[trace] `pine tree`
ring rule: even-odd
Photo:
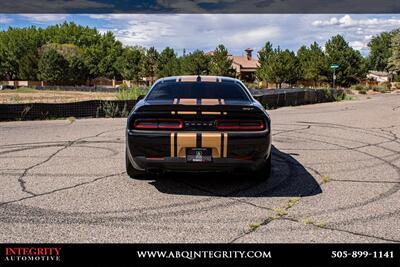
[[[228,51],[225,47],[225,46],[221,44],[216,47],[216,48],[211,57],[210,64],[210,74],[220,76],[232,76],[234,75],[234,71],[232,67],[232,63],[233,61],[232,59],[228,57]]]
[[[160,53],[159,60],[159,77],[166,77],[171,76],[178,75],[180,71],[179,68],[179,62],[176,55],[175,51],[171,48],[167,47]]]
[[[268,65],[270,59],[273,53],[272,43],[268,41],[264,46],[258,53],[259,65],[259,67],[256,72],[256,76],[259,81],[263,81],[267,80],[266,73],[266,69]]]

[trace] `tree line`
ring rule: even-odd
[[[228,51],[224,45],[218,45],[212,53],[208,53],[198,50],[178,56],[172,48],[168,47],[160,52],[153,47],[145,48],[138,46],[125,46],[110,32],[102,34],[96,29],[66,22],[62,24],[51,26],[44,29],[35,27],[23,28],[10,28],[0,32],[0,80],[40,80],[54,83],[61,81],[71,84],[83,84],[87,81],[102,77],[110,79],[139,81],[144,77],[163,77],[177,75],[194,75],[198,74],[211,75],[234,76],[235,72],[232,68],[232,60],[228,55]],[[259,67],[256,73],[257,80],[274,83],[279,86],[283,83],[294,84],[298,81],[307,81],[316,85],[322,82],[329,82],[332,77],[331,64],[338,64],[337,75],[337,84],[343,86],[349,86],[364,79],[368,70],[400,72],[400,30],[374,36],[369,44],[370,52],[369,57],[363,57],[359,51],[353,49],[343,37],[339,35],[332,37],[325,45],[324,49],[316,43],[306,46],[302,46],[296,53],[287,49],[276,48],[268,41],[258,53]]]

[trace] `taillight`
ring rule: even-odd
[[[261,120],[217,120],[216,123],[216,128],[219,130],[260,130],[264,129],[265,126],[263,121]]]
[[[136,119],[134,123],[134,128],[139,129],[182,129],[183,127],[183,121],[178,119]]]

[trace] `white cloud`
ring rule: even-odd
[[[390,31],[400,27],[400,20],[399,16],[375,15],[376,16],[368,15],[345,15],[340,17],[336,16],[332,16],[318,19],[312,21],[311,25],[314,26],[314,31],[319,32],[327,32],[332,35],[337,34],[343,35],[348,42],[349,40],[349,45],[365,54],[368,52],[368,44],[372,37],[377,35],[384,31]]]
[[[22,14],[19,16],[21,16],[28,20],[32,22],[39,23],[45,23],[62,22],[66,20],[68,16],[69,15],[63,14]]]
[[[277,15],[258,15],[256,20],[254,15],[234,14],[220,14],[216,15],[208,14],[192,14],[188,15],[182,14],[167,15],[121,14],[110,14],[108,15],[87,15],[94,19],[106,20],[106,24],[109,28],[101,27],[102,31],[109,30],[113,32],[119,40],[128,45],[141,45],[147,47],[154,46],[158,49],[162,49],[168,46],[178,49],[181,52],[184,48],[189,51],[194,49],[211,50],[221,43],[225,44],[229,49],[240,53],[244,48],[249,47],[256,49],[260,49],[267,40],[277,40],[282,31],[281,24],[285,16]],[[280,21],[276,20],[279,18],[283,19]]]
[[[400,28],[400,19],[393,18],[377,19],[379,18],[358,19],[354,19],[349,15],[345,15],[341,18],[333,17],[327,20],[317,20],[312,23],[313,26],[321,27],[328,26],[352,27],[358,27],[362,26],[366,27],[373,26],[385,27],[390,26],[399,26]]]
[[[4,15],[0,15],[0,24],[6,24],[12,22],[12,19]]]
[[[363,50],[368,48],[367,46],[368,42],[357,41],[353,41],[349,43],[350,46],[357,50]]]

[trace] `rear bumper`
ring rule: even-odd
[[[266,161],[261,159],[256,161],[248,160],[224,159],[213,159],[213,161],[208,163],[188,163],[185,159],[179,158],[173,158],[153,159],[149,160],[144,157],[135,157],[130,160],[138,168],[142,170],[155,171],[183,171],[206,172],[239,172],[252,171],[256,170],[262,166]]]
[[[185,132],[180,133],[164,131],[149,131],[127,130],[126,134],[128,157],[134,168],[142,170],[190,171],[228,171],[255,170],[261,167],[265,163],[271,152],[271,137],[268,130],[256,132],[194,132],[193,133]],[[213,149],[213,157],[212,162],[204,163],[190,163],[186,162],[185,149],[192,147],[209,147]]]

